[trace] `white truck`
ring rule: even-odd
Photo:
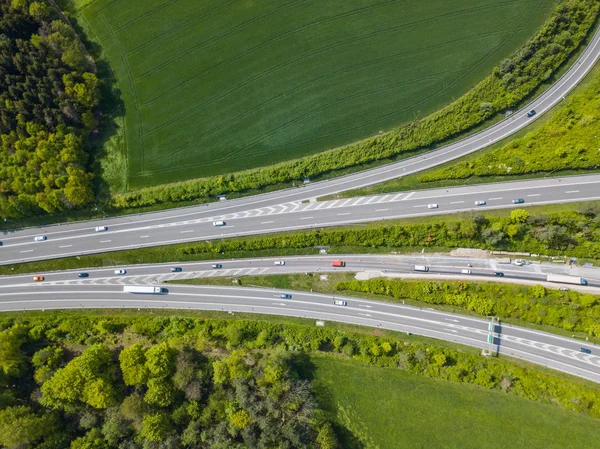
[[[152,286],[124,286],[122,291],[127,293],[142,294],[161,294],[165,293],[165,289],[160,287]]]
[[[587,280],[581,277],[572,276],[568,275],[554,274],[547,274],[547,282],[558,283],[568,284],[581,285],[586,285],[588,284]]]

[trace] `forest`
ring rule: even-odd
[[[59,17],[59,13],[47,1],[13,0],[0,0],[0,218],[7,219],[45,213],[64,211],[83,206],[93,201],[92,176],[88,169],[88,145],[90,136],[98,127],[99,80],[94,73],[95,67],[73,29]]]
[[[311,354],[316,353],[355,360],[365,364],[402,370],[407,373],[499,392],[574,411],[596,419],[600,418],[600,390],[590,383],[514,364],[509,360],[481,357],[477,352],[458,347],[443,347],[430,340],[365,330],[349,330],[259,319],[140,315],[103,311],[103,315],[41,312],[43,316],[0,316],[0,445],[8,448],[63,449],[286,448],[333,449],[339,447],[337,430],[326,418],[310,385]]]

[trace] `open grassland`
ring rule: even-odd
[[[267,0],[259,2],[236,0],[151,0],[139,3],[132,0],[77,1],[85,26],[102,45],[113,66],[126,109],[126,131],[129,187],[138,187],[241,170],[290,159],[354,141],[432,111],[464,93],[538,29],[557,2],[553,0],[429,0],[421,3],[402,0],[332,0],[325,5],[317,0]]]
[[[600,441],[600,424],[597,420],[551,406],[537,403],[495,391],[488,391],[472,385],[458,385],[436,379],[430,379],[412,375],[399,370],[366,365],[350,360],[320,355],[313,355],[314,370],[312,383],[317,392],[320,405],[339,426],[346,429],[342,443],[344,448],[387,449],[397,448],[410,449],[432,448],[489,449],[565,449],[590,448],[591,441]]]

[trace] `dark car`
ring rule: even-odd
[[[591,354],[591,350],[586,348],[580,348],[580,352],[588,354]]]
[[[527,113],[527,117],[534,117],[532,116],[536,115],[536,111],[533,109],[531,110]]]
[[[172,272],[181,272],[182,270],[182,268],[180,267],[171,267],[170,270]]]
[[[210,266],[214,269],[220,269],[222,268],[222,264],[214,264]]]
[[[500,277],[504,277],[505,274],[502,272],[494,272],[494,274],[493,272],[494,276]]]
[[[291,299],[292,297],[292,295],[290,294],[280,294],[280,298],[285,299]]]
[[[78,277],[82,278],[86,278],[89,277],[89,273],[78,273]]]
[[[519,199],[513,199],[512,202],[514,204],[521,204],[525,202],[525,200],[521,198],[517,198]]]

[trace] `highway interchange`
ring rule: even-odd
[[[536,119],[563,99],[593,67],[600,55],[600,31],[597,31],[578,60],[552,87],[532,102],[494,126],[447,146],[391,164],[326,181],[266,194],[192,207],[44,227],[3,231],[1,235],[0,265],[181,242],[202,240],[436,214],[600,199],[600,175],[537,180],[410,192],[318,202],[316,198],[379,183],[425,170],[474,152],[510,136]],[[230,287],[204,287],[167,284],[169,292],[165,295],[133,295],[122,292],[123,283],[156,283],[170,276],[166,266],[140,266],[129,269],[126,276],[115,276],[109,268],[89,270],[90,278],[76,278],[76,272],[45,273],[46,282],[33,283],[30,276],[0,277],[0,311],[11,311],[70,308],[134,307],[237,311],[305,317],[328,321],[337,321],[409,332],[487,349],[488,321],[430,310],[346,297],[347,307],[334,306],[332,297],[308,292],[290,292],[292,299],[282,300],[276,291]],[[494,343],[501,353],[524,359],[595,381],[600,383],[600,357],[596,347],[577,340],[508,325],[495,327]],[[401,272],[410,271],[410,261],[394,262],[390,259],[373,260],[365,256],[349,256],[348,270],[381,270]],[[272,260],[267,260],[264,266],[255,261],[223,261],[224,273],[234,275],[267,273],[273,271]],[[330,259],[308,261],[299,258],[279,268],[283,271],[325,271]],[[521,271],[512,266],[506,273],[506,278],[543,280],[544,273],[528,268]],[[215,271],[204,262],[195,266],[185,266],[185,273],[196,271],[198,277]],[[461,267],[454,262],[436,262],[441,265],[431,270],[455,274]],[[492,276],[497,266],[479,266],[474,263],[473,276]],[[215,220],[226,220],[226,226],[214,227]],[[107,232],[95,232],[96,226],[108,226]],[[46,241],[34,242],[34,236],[45,235]],[[511,202],[520,197],[526,202],[516,206]],[[581,346],[592,350],[592,355],[580,352]],[[526,116],[530,108],[538,111],[534,117]],[[591,285],[600,285],[600,277],[591,279]],[[485,206],[475,206],[475,201],[486,201]]]

